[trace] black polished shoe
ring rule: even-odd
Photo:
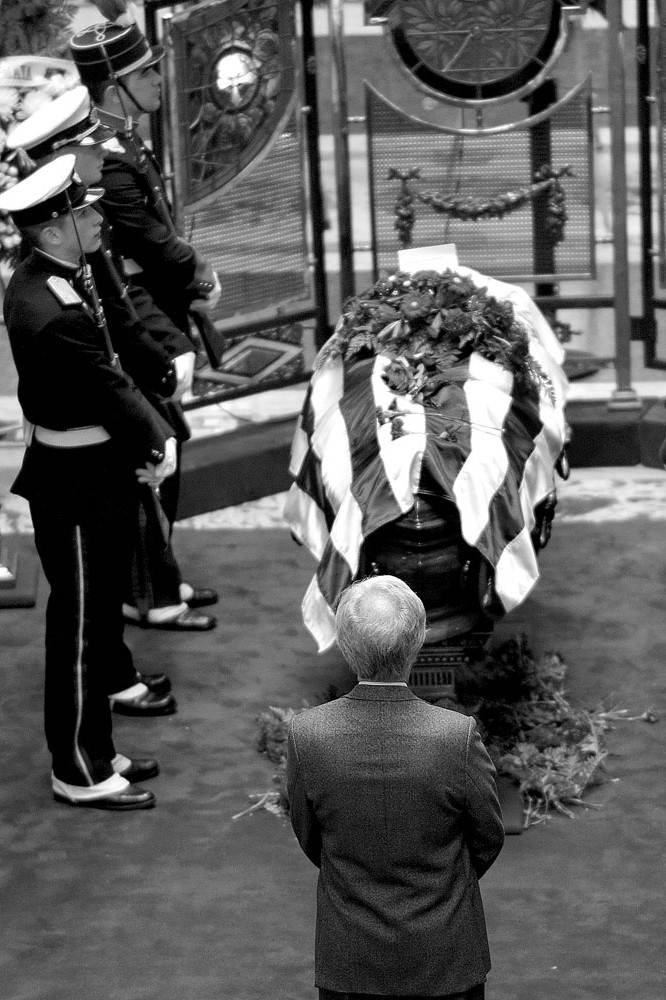
[[[150,691],[158,695],[163,695],[168,694],[171,690],[171,683],[169,678],[163,673],[151,674],[147,674],[139,673],[139,681],[147,686]]]
[[[217,603],[219,599],[218,593],[214,589],[208,588],[194,588],[192,596],[185,601],[189,608],[198,608],[213,605]]]
[[[123,770],[115,772],[132,784],[148,780],[157,776],[160,770],[157,760],[146,758],[132,758],[129,765]]]
[[[124,811],[150,808],[154,807],[156,800],[153,793],[135,785],[130,785],[121,792],[116,792],[100,798],[92,799],[73,800],[57,792],[53,792],[55,800],[72,806],[94,808],[103,810]]]
[[[148,689],[148,691],[130,700],[120,700],[110,696],[111,709],[116,713],[129,716],[160,716],[174,714],[177,709],[177,704],[173,694],[160,695]]]
[[[217,626],[217,620],[215,616],[198,613],[188,608],[174,618],[165,621],[153,622],[146,620],[142,620],[140,624],[142,628],[175,631],[207,631]]]

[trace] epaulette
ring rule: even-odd
[[[117,136],[114,136],[102,144],[102,148],[109,153],[115,153],[126,154],[127,152],[126,148],[122,145]]]
[[[51,275],[47,280],[46,284],[49,290],[61,305],[66,307],[76,305],[83,304],[83,300],[76,291],[65,278],[55,275]]]

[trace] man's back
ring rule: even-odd
[[[307,856],[320,867],[316,947],[316,982],[319,987],[342,992],[442,995],[465,989],[485,980],[490,964],[478,879],[494,860],[503,842],[502,822],[494,786],[494,770],[470,718],[425,704],[404,686],[360,684],[344,698],[298,715],[293,722],[289,750],[289,790],[292,825]]]

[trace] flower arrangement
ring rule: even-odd
[[[499,365],[513,376],[515,389],[520,393],[537,394],[542,387],[552,396],[552,383],[530,352],[528,331],[516,320],[512,303],[497,300],[467,277],[450,270],[442,272],[426,270],[411,275],[401,272],[382,278],[369,288],[346,302],[334,334],[320,351],[316,363],[318,369],[328,360],[339,358],[348,363],[360,358],[381,354],[389,359],[383,378],[395,393],[412,397],[417,402],[437,407],[447,386],[466,377],[462,367],[473,351]]]

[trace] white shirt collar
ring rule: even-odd
[[[50,254],[39,247],[34,247],[35,251],[46,259],[56,263],[62,267],[69,269],[73,271],[78,271],[80,267],[80,263],[74,263],[58,258],[51,254]]]
[[[406,687],[408,686],[406,682],[390,682],[376,681],[362,680],[357,682],[360,685],[383,686],[401,686]]]

